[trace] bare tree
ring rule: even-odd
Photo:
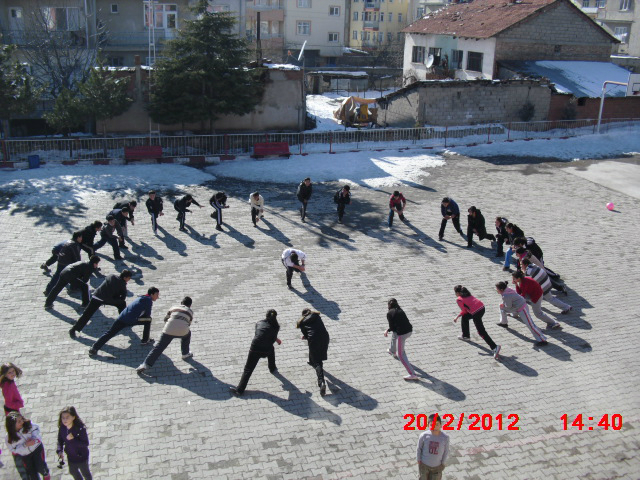
[[[61,0],[55,3],[56,7],[51,7],[41,0],[37,0],[29,13],[25,15],[22,56],[33,67],[33,74],[37,84],[44,86],[49,97],[55,98],[64,90],[74,90],[77,82],[84,80],[95,63],[99,49],[106,39],[104,28],[97,18],[97,12],[85,12],[83,3],[72,0]]]

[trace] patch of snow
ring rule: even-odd
[[[266,63],[262,65],[270,69],[287,70],[300,70],[300,67],[292,64],[278,64]]]
[[[445,165],[444,159],[438,155],[417,154],[413,152],[351,152],[333,155],[321,154],[312,154],[305,156],[295,156],[289,159],[267,159],[258,161],[251,159],[238,159],[233,162],[224,162],[219,165],[206,168],[205,170],[217,176],[247,180],[280,183],[295,183],[308,176],[315,182],[337,181],[376,188],[396,185],[405,182],[414,182],[428,174],[424,169]]]

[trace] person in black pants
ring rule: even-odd
[[[479,335],[489,346],[495,359],[498,360],[501,347],[494,342],[486,331],[482,319],[485,312],[485,306],[481,301],[470,294],[469,290],[461,285],[454,286],[454,292],[457,298],[457,304],[461,310],[454,320],[455,324],[458,318],[462,317],[462,334],[458,338],[464,341],[470,341],[469,320],[473,320],[474,324]]]
[[[103,224],[101,221],[96,221],[91,224],[82,230],[82,242],[80,246],[82,250],[83,250],[90,256],[94,255],[94,243],[96,235],[102,230]]]
[[[107,223],[105,223],[101,231],[101,240],[94,244],[93,247],[94,252],[96,251],[107,243],[109,243],[112,247],[115,261],[124,259],[121,255],[119,245],[119,240],[123,240],[123,233],[121,227],[112,214],[106,216]]]
[[[127,234],[127,230],[126,226],[129,219],[130,213],[129,207],[125,207],[118,209],[113,209],[107,216],[112,215],[115,219],[116,223],[120,226],[120,229],[122,233],[119,239],[119,247],[122,249],[129,249],[124,242],[124,239]]]
[[[297,188],[296,195],[298,199],[301,203],[300,212],[302,222],[305,222],[307,206],[308,202],[311,197],[312,193],[312,185],[311,180],[308,176],[299,184]]]
[[[309,364],[315,369],[317,376],[317,382],[320,389],[321,396],[324,396],[326,392],[326,384],[324,376],[323,361],[327,361],[327,354],[330,338],[319,312],[305,308],[302,312],[302,317],[297,323],[297,328],[301,329],[302,335],[301,339],[308,341],[309,353]]]
[[[277,370],[275,359],[274,341],[279,345],[283,342],[278,338],[278,334],[280,327],[277,320],[277,312],[273,308],[267,311],[265,319],[258,321],[255,326],[255,333],[241,379],[237,387],[230,387],[231,392],[237,395],[242,395],[244,392],[251,376],[260,359],[266,357],[268,360],[268,367],[271,373],[275,374]]]
[[[187,212],[192,212],[187,208],[193,204],[194,204],[200,208],[204,208],[189,194],[188,194],[174,202],[174,209],[178,212],[178,216],[176,218],[180,223],[179,231],[186,231],[185,225],[186,215]]]
[[[127,290],[126,286],[132,275],[131,271],[124,269],[119,276],[113,274],[108,276],[100,286],[95,291],[86,309],[78,320],[69,331],[70,338],[76,338],[76,332],[82,331],[94,313],[104,304],[115,306],[120,314],[126,307],[125,299],[127,295]]]
[[[216,210],[211,214],[211,218],[216,218],[216,230],[220,231],[224,230],[222,228],[223,221],[222,220],[222,210],[230,207],[226,205],[227,197],[224,192],[218,192],[210,198],[210,205]]]
[[[334,201],[337,205],[338,221],[339,223],[343,223],[343,217],[345,212],[346,206],[351,203],[350,185],[344,185],[343,188],[337,191],[334,196]]]
[[[155,191],[152,190],[148,192],[149,197],[146,202],[146,206],[148,211],[151,216],[152,229],[155,235],[157,232],[157,221],[158,217],[164,215],[163,210],[163,201],[161,197],[157,195]]]
[[[55,300],[64,287],[68,284],[80,289],[82,293],[82,308],[87,307],[89,303],[90,289],[88,281],[97,268],[101,258],[94,254],[88,262],[76,262],[64,268],[61,273],[58,281],[51,290],[45,302],[44,309],[51,309]]]
[[[122,209],[126,207],[128,211],[128,215],[125,219],[124,223],[121,224],[123,231],[125,236],[128,236],[127,222],[131,223],[132,226],[135,225],[134,212],[137,205],[137,201],[133,200],[129,201],[122,201],[115,204],[113,208],[116,209]]]
[[[468,209],[467,243],[467,248],[472,248],[472,241],[474,233],[477,234],[480,241],[484,239],[496,240],[495,236],[486,232],[485,220],[480,210],[473,206]]]
[[[509,223],[507,218],[499,216],[495,218],[495,227],[497,232],[496,237],[497,249],[495,257],[503,257],[504,253],[503,247],[504,243],[508,243],[508,233],[505,226]]]
[[[57,264],[55,273],[52,276],[44,291],[45,296],[48,296],[50,292],[57,283],[61,273],[65,267],[81,260],[81,252],[80,245],[82,242],[82,231],[77,231],[73,233],[72,238],[64,243],[58,252]]]
[[[445,228],[447,224],[447,220],[451,219],[455,229],[460,235],[464,235],[461,229],[460,224],[460,211],[458,206],[456,202],[452,199],[448,197],[444,197],[441,203],[441,213],[443,218],[441,224],[439,232],[439,240],[443,241]]]

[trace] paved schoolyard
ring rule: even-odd
[[[159,338],[163,313],[186,293],[194,297],[193,362],[182,361],[175,341],[144,379],[134,371],[149,349],[138,344],[140,330],[114,338],[94,360],[87,356],[88,347],[115,319],[116,309],[104,306],[76,341],[66,335],[79,300],[62,293],[53,312],[44,311],[42,291],[47,280],[38,267],[54,244],[107,212],[118,192],[100,192],[75,208],[55,209],[13,204],[6,195],[1,204],[2,249],[0,303],[3,312],[0,359],[17,363],[26,372],[19,383],[28,415],[41,426],[54,478],[62,478],[54,463],[57,411],[73,403],[89,428],[93,477],[101,479],[403,479],[416,477],[415,447],[420,431],[404,431],[405,414],[451,413],[456,427],[462,414],[466,415],[460,430],[450,432],[452,449],[444,479],[590,479],[639,478],[640,369],[637,289],[640,284],[640,201],[570,173],[561,163],[504,164],[453,156],[421,181],[400,188],[408,198],[407,223],[388,231],[385,226],[389,188],[378,191],[357,187],[344,225],[337,225],[330,197],[336,185],[316,185],[306,225],[298,221],[292,185],[257,185],[267,202],[266,222],[254,230],[245,201],[256,184],[222,179],[189,190],[204,205],[213,190],[224,189],[231,196],[226,233],[215,232],[208,207],[188,215],[189,233],[179,232],[170,203],[158,238],[150,234],[149,218],[141,209],[130,232],[134,244],[124,263],[100,262],[105,275],[128,266],[136,273],[128,288],[136,296],[157,285],[161,293],[154,307],[153,337]],[[510,331],[496,327],[499,298],[492,285],[511,276],[502,272],[486,241],[470,251],[449,224],[444,242],[438,242],[439,203],[444,194],[454,197],[464,211],[473,204],[482,210],[490,227],[496,214],[504,215],[535,237],[544,250],[546,262],[566,280],[574,313],[563,317],[549,305],[565,329],[550,334],[547,348],[535,349],[527,329],[512,319]],[[244,397],[236,399],[227,390],[239,380],[255,325],[269,307],[278,309],[283,344],[275,349],[281,378],[269,375],[265,360],[258,365]],[[326,369],[331,393],[321,398],[295,323],[303,307],[318,308],[332,337]],[[484,325],[502,349],[502,362],[496,362],[474,332],[474,344],[459,342],[453,285],[464,284],[488,306]],[[403,367],[386,353],[386,299],[396,296],[415,327],[407,346],[408,355],[422,379],[419,383],[405,383]],[[294,292],[287,291],[279,253],[289,245],[302,249],[309,255],[307,281],[294,277]],[[503,430],[469,430],[468,414],[504,415]],[[623,429],[606,431],[596,425],[602,414],[623,416]],[[564,430],[560,416],[583,414],[586,428]],[[1,479],[15,479],[13,463],[3,447]],[[510,413],[518,415],[517,431],[506,430]],[[616,213],[603,208],[614,200]]]

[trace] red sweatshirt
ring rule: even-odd
[[[516,285],[516,292],[524,297],[529,299],[531,302],[536,303],[543,295],[543,291],[539,284],[533,278],[525,276],[521,281],[520,285]]]
[[[4,398],[6,406],[14,410],[18,410],[24,407],[24,402],[20,395],[16,385],[14,381],[6,381],[2,385],[2,391]]]

